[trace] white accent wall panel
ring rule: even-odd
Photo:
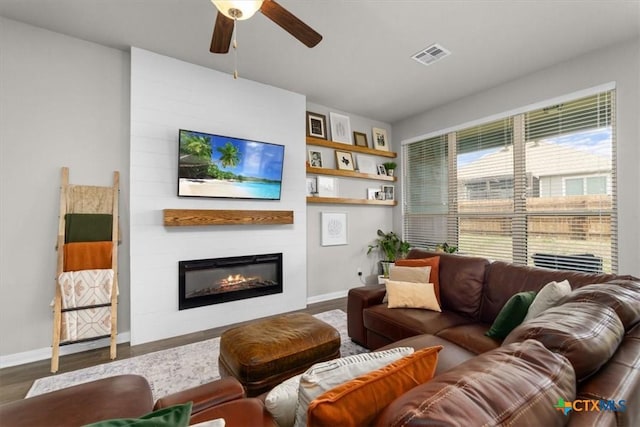
[[[130,199],[131,221],[131,341],[133,345],[303,308],[307,300],[306,267],[305,138],[305,96],[244,79],[233,80],[232,76],[133,47],[131,53],[131,136]],[[186,129],[249,139],[285,145],[285,154],[281,201],[198,198],[178,198],[177,191],[178,129]],[[178,261],[275,252],[283,252],[283,293],[178,311]],[[294,211],[294,225],[245,225],[182,227],[164,227],[162,210],[167,208],[191,209],[290,210]]]

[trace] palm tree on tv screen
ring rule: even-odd
[[[188,155],[203,159],[211,159],[211,150],[210,137],[208,137],[186,133],[182,134],[180,150],[181,154]]]
[[[234,145],[230,142],[226,142],[224,146],[216,148],[221,155],[220,162],[223,167],[234,167],[238,165],[240,161],[241,155],[240,150]]]

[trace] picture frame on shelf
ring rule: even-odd
[[[306,114],[306,122],[307,136],[313,137],[321,139],[327,139],[326,121],[326,116],[324,115],[307,111]]]
[[[377,167],[377,174],[380,175],[387,175],[386,169],[384,165],[382,164],[378,164]]]
[[[380,188],[367,188],[367,200],[378,200],[378,196],[380,192]]]
[[[372,130],[373,144],[373,148],[378,150],[385,151],[389,151],[389,143],[386,129],[378,128],[374,127]]]
[[[353,134],[354,145],[368,148],[367,134],[360,132],[354,131]]]
[[[381,192],[383,195],[383,200],[395,200],[395,186],[393,185],[382,185],[381,188]]]
[[[354,164],[352,155],[350,152],[335,150],[336,160],[336,165],[337,169],[342,170],[347,170],[354,171]]]
[[[330,112],[331,138],[334,142],[339,142],[347,144],[352,144],[352,138],[350,122],[350,118],[347,116],[332,112]]]
[[[355,157],[357,157],[357,161],[358,171],[361,173],[376,175],[377,174],[376,163],[376,159],[370,156],[359,154]]]
[[[320,151],[316,150],[309,150],[308,153],[309,164],[311,167],[322,168],[323,166],[322,158],[322,154]]]
[[[321,212],[321,246],[327,246],[346,245],[348,244],[347,237],[347,212]]]
[[[324,176],[317,176],[317,195],[320,197],[337,197],[338,193],[338,182],[336,178]]]
[[[317,178],[315,177],[307,177],[306,180],[306,192],[307,196],[316,196],[318,195],[317,186]]]

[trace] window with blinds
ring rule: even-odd
[[[446,241],[451,238],[448,234],[449,201],[448,182],[448,153],[447,138],[443,135],[405,146],[403,159],[404,183],[404,239],[419,247],[434,247],[439,243]]]
[[[609,91],[536,110],[405,145],[403,149],[404,175],[404,238],[417,247],[433,248],[443,242],[458,246],[461,253],[522,264],[569,270],[617,272],[617,257],[615,195],[615,136],[614,91]]]

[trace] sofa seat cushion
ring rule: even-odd
[[[597,371],[607,362],[616,351],[624,336],[624,327],[613,309],[600,304],[584,302],[569,302],[547,310],[539,316],[522,324],[512,331],[503,341],[503,345],[533,339],[538,340],[550,350],[563,355],[570,361],[574,368],[576,374],[576,378],[580,381]]]
[[[423,334],[407,338],[388,345],[381,348],[377,351],[381,351],[397,347],[411,347],[417,351],[424,348],[442,346],[443,348],[440,352],[438,362],[435,373],[436,376],[449,370],[454,368],[460,364],[476,356],[476,354],[465,349],[446,339],[430,334]]]
[[[397,341],[401,339],[420,334],[435,334],[443,329],[458,325],[472,323],[473,320],[452,312],[438,312],[434,311],[410,308],[398,308],[390,309],[385,305],[381,304],[367,308],[363,312],[363,320],[365,328],[379,335],[386,337],[391,341]]]
[[[613,309],[621,320],[627,331],[640,322],[640,283],[627,280],[615,280],[608,283],[589,285],[576,290],[566,296],[557,303],[560,304],[567,302],[593,302],[605,305]]]
[[[529,340],[496,349],[478,356],[441,375],[436,376],[430,381],[411,390],[398,398],[385,408],[377,418],[375,426],[470,425],[508,425],[561,426],[566,422],[564,414],[554,408],[559,396],[571,401],[576,396],[574,371],[567,359],[546,349],[542,344],[534,340]]]
[[[475,354],[480,354],[495,349],[501,345],[502,340],[486,336],[485,334],[489,329],[491,325],[483,323],[475,323],[456,326],[439,331],[436,335],[458,345],[466,350]]]
[[[592,426],[612,425],[625,426],[639,425],[640,417],[640,324],[628,333],[612,358],[595,374],[581,384],[578,392],[577,399],[588,400],[606,400],[609,407],[613,404],[618,411],[571,411],[569,425]]]

